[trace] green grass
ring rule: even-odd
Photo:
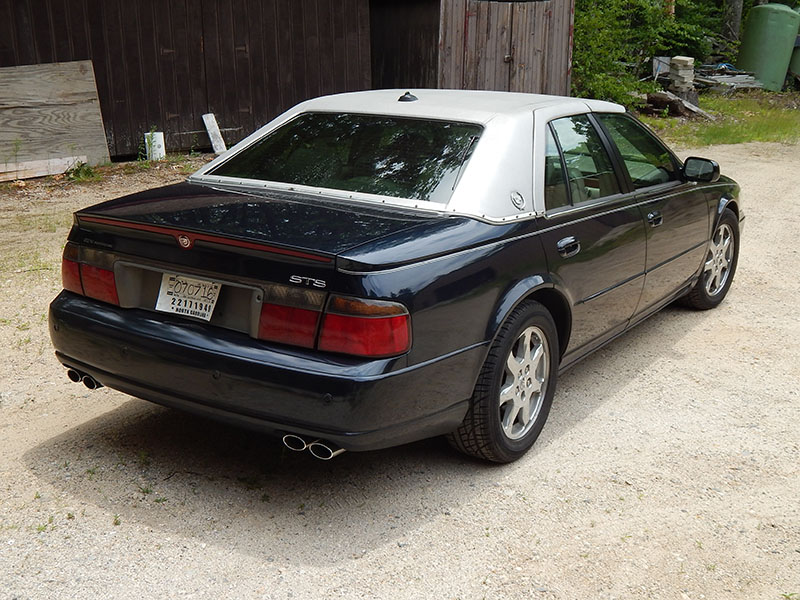
[[[665,118],[642,116],[642,120],[654,129],[671,144],[681,147],[699,147],[717,144],[734,144],[752,142],[800,143],[800,92],[778,93],[753,91],[728,97],[719,94],[707,93],[700,97],[700,107],[716,117],[716,122],[700,118],[689,119],[673,117]]]

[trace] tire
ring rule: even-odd
[[[698,280],[690,291],[682,300],[682,304],[698,310],[706,310],[716,307],[723,301],[729,290],[738,264],[739,242],[739,230],[737,217],[731,210],[726,208],[722,213],[715,227],[713,235],[709,241],[706,255],[700,276]]]
[[[538,437],[547,419],[555,392],[558,366],[559,350],[556,328],[550,313],[538,302],[528,301],[515,308],[503,324],[490,349],[476,384],[468,411],[460,427],[448,436],[449,443],[458,450],[471,456],[499,463],[513,462],[525,454]]]

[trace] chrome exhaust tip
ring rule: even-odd
[[[67,371],[67,375],[70,380],[74,383],[78,383],[82,381],[82,376],[80,372],[70,367]]]
[[[285,446],[289,449],[296,452],[301,452],[307,449],[308,445],[305,440],[301,437],[297,435],[293,434],[287,434],[283,436],[282,440]]]
[[[328,461],[345,452],[345,449],[338,447],[334,445],[318,441],[315,441],[308,444],[308,450],[316,459]]]
[[[87,389],[94,390],[103,387],[101,383],[97,382],[94,378],[88,375],[84,375],[81,380]]]

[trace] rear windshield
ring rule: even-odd
[[[353,114],[305,113],[290,121],[211,171],[212,175],[287,183],[441,203],[447,203],[482,131],[482,126],[467,123]]]

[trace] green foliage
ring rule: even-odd
[[[611,100],[633,107],[638,103],[631,92],[647,92],[654,84],[641,81],[651,74],[651,60],[653,56],[688,55],[702,62],[711,51],[712,39],[719,36],[721,28],[721,10],[713,0],[676,0],[674,18],[666,14],[663,0],[576,0],[574,37],[573,94],[582,97],[592,97]]]
[[[78,162],[64,173],[68,180],[78,182],[83,182],[95,180],[100,177],[90,165],[84,162]]]

